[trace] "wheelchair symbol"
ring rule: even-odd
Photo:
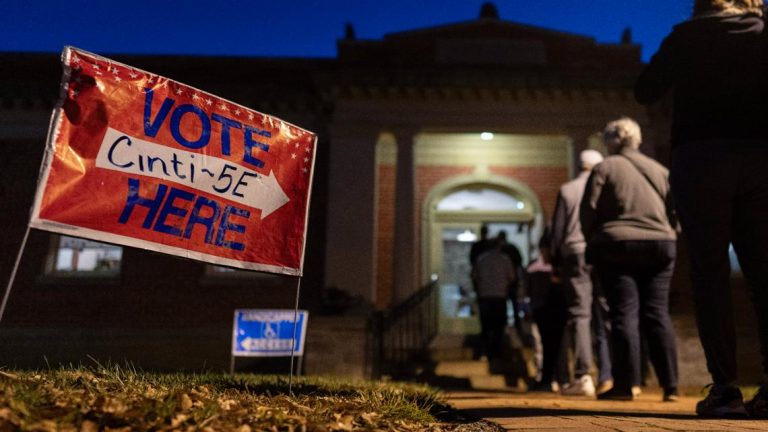
[[[276,338],[278,334],[277,333],[270,323],[265,323],[265,328],[263,334],[264,337],[268,339],[272,339]]]

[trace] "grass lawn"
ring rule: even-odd
[[[0,370],[0,432],[11,431],[237,431],[241,432],[256,431],[453,431],[466,429],[466,425],[438,421],[433,414],[446,409],[438,392],[430,387],[384,382],[351,381],[316,377],[294,377],[292,396],[288,391],[288,378],[284,376],[268,376],[245,374],[202,373],[198,374],[163,374],[143,372],[115,366],[99,366],[36,371]]]

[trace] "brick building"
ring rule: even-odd
[[[362,374],[360,345],[364,338],[364,310],[390,308],[438,276],[444,306],[466,285],[468,240],[486,223],[495,231],[505,229],[526,258],[531,254],[545,222],[550,218],[559,185],[573,176],[579,150],[600,147],[596,134],[607,121],[624,114],[638,119],[645,133],[644,151],[663,160],[667,157],[665,107],[650,112],[635,103],[630,90],[641,65],[640,47],[627,39],[613,44],[599,44],[592,38],[508,22],[486,8],[478,18],[453,24],[389,34],[380,40],[358,40],[350,27],[338,44],[338,57],[325,59],[168,56],[109,56],[117,60],[208,91],[314,131],[319,137],[301,302],[311,312],[306,371]],[[223,270],[201,263],[129,248],[111,246],[32,231],[0,330],[0,365],[40,366],[46,362],[77,362],[90,355],[157,369],[220,369],[228,366],[233,308],[293,308],[296,282],[293,278]],[[0,223],[8,229],[1,239],[0,273],[5,281],[11,270],[29,214],[50,113],[56,101],[61,70],[57,54],[0,53],[0,175],[3,206]],[[356,300],[355,314],[327,315],[330,292]],[[477,327],[456,310],[441,317],[442,330],[468,332]]]

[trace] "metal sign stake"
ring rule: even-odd
[[[294,371],[295,346],[296,342],[296,335],[298,323],[298,313],[300,290],[302,277],[300,275],[297,280],[296,298],[295,302],[294,317],[294,322],[293,335],[291,347],[291,360],[290,364],[289,387],[289,395],[293,396],[292,389],[292,383]]]
[[[8,301],[12,286],[14,282],[23,252],[24,252],[28,237],[31,229],[29,224],[27,224],[25,233],[20,247],[15,260],[14,266],[11,273],[10,278],[7,284],[4,294],[2,302],[0,305],[0,322],[1,322]]]

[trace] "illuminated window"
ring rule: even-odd
[[[101,275],[114,275],[119,273],[122,259],[122,248],[118,246],[77,238],[62,235],[54,237],[52,248],[51,261],[49,265],[49,273],[60,275],[80,275],[84,274]]]
[[[523,211],[526,207],[526,203],[507,193],[497,190],[489,188],[474,188],[472,189],[463,189],[452,193],[443,198],[437,205],[437,211],[465,211],[469,210],[488,211]]]

